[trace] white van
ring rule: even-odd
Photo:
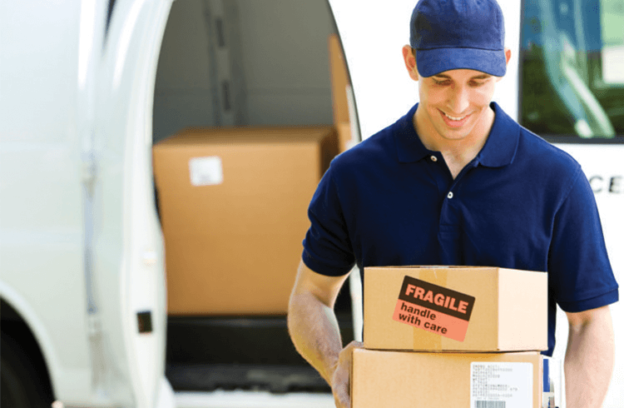
[[[170,384],[179,389],[254,388],[284,393],[296,387],[319,388],[319,379],[297,354],[288,337],[284,316],[253,318],[167,318],[163,239],[157,210],[152,167],[152,145],[186,126],[280,125],[295,126],[333,123],[327,38],[336,31],[327,1],[137,0],[1,0],[0,7],[0,289],[2,317],[2,406],[48,406],[53,399],[73,407],[171,406],[174,398]],[[282,361],[264,364],[261,378],[239,379],[249,371],[237,371],[244,353],[225,352],[223,345],[237,346],[253,337],[264,347],[280,348]],[[202,373],[189,369],[205,369],[207,361],[220,370],[210,384],[200,382]],[[256,351],[250,358],[272,360]],[[214,340],[231,332],[229,339],[219,343]],[[295,369],[283,368],[296,357]],[[302,31],[301,39],[289,34]],[[304,380],[284,382],[287,377]]]
[[[252,320],[167,318],[163,240],[157,210],[151,162],[152,144],[186,126],[301,125],[332,122],[326,37],[338,28],[350,73],[361,137],[366,138],[404,114],[417,100],[417,87],[406,76],[399,51],[409,38],[409,16],[416,1],[273,0],[0,0],[0,284],[2,357],[0,375],[2,406],[47,406],[55,400],[74,407],[172,407],[175,403],[173,388],[181,366],[194,364],[192,352],[174,362],[171,357],[189,344],[184,341],[203,327],[277,327],[280,332],[281,317]],[[617,279],[622,282],[624,234],[624,111],[621,107],[624,96],[624,0],[499,0],[506,17],[507,44],[513,51],[512,64],[494,97],[513,118],[574,155],[583,167],[595,191],[610,256]],[[615,408],[624,398],[624,359],[618,352],[614,377],[604,407]],[[557,356],[564,356],[566,334],[565,318],[559,317]],[[611,306],[617,339],[624,331],[622,306]],[[276,46],[268,56],[260,47],[268,42]],[[220,46],[224,34],[233,41],[227,50]],[[268,60],[286,55],[287,67]],[[349,315],[341,320],[348,332]],[[352,312],[347,301],[341,312]],[[228,388],[216,381],[212,387]]]

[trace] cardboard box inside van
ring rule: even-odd
[[[168,303],[168,314],[173,315],[248,315],[285,314],[302,252],[302,241],[309,226],[307,208],[319,181],[337,150],[335,130],[329,126],[283,128],[205,128],[187,129],[153,146],[153,163],[165,244]]]

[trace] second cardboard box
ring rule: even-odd
[[[542,385],[542,356],[537,352],[495,353],[431,353],[379,351],[360,349],[355,349],[353,353],[351,392],[353,408],[377,408],[384,407],[401,408],[416,407],[539,408],[541,403]]]

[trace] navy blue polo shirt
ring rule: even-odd
[[[548,272],[549,292],[549,349],[546,353],[551,355],[555,344],[556,303],[566,312],[578,312],[610,304],[618,300],[618,288],[608,259],[594,195],[580,166],[572,157],[519,125],[492,102],[495,120],[488,139],[479,154],[453,179],[441,153],[426,149],[417,135],[412,122],[417,105],[397,122],[335,158],[319,184],[309,207],[310,228],[304,241],[303,261],[312,270],[323,275],[338,276],[348,273],[356,262],[359,267],[402,265],[449,265],[488,266]]]

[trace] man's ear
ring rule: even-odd
[[[511,51],[509,48],[505,48],[504,51],[505,52],[506,64],[508,66],[511,56]],[[496,80],[496,82],[498,82],[504,77],[497,77]]]
[[[402,52],[405,65],[409,75],[415,81],[419,81],[419,75],[417,69],[415,56],[410,45],[406,45],[402,48]]]

